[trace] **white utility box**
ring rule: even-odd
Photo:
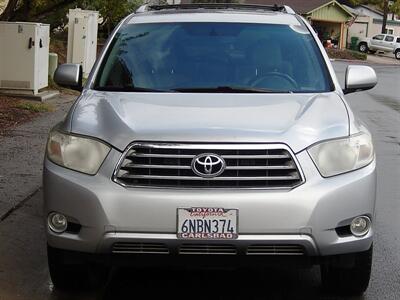
[[[20,22],[0,22],[0,89],[15,90],[24,90],[31,91],[36,95],[39,90],[48,86],[48,70],[50,30],[50,26],[47,24]]]
[[[99,14],[97,11],[93,11],[77,9],[70,9],[69,12],[68,35],[68,41],[67,62],[70,63],[81,64],[82,66],[85,77],[89,74],[96,60],[97,50],[97,45],[98,23]]]

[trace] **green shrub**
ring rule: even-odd
[[[327,52],[329,57],[332,59],[339,59],[358,60],[366,60],[367,58],[367,54],[356,51],[345,49],[326,49]]]

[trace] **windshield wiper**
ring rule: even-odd
[[[94,89],[99,91],[120,92],[154,92],[165,93],[170,92],[193,93],[292,93],[292,91],[279,90],[259,88],[245,87],[226,86],[210,87],[204,87],[182,88],[176,88],[169,90],[156,89],[130,86],[125,87],[105,86],[95,87]]]
[[[102,87],[96,87],[93,89],[100,91],[120,92],[171,92],[171,90],[164,90],[147,88],[139,87],[128,86],[126,87],[104,86],[100,86]]]
[[[222,86],[217,86],[219,87],[204,87],[182,88],[175,88],[171,90],[184,93],[292,93],[292,91],[277,90],[271,89],[258,88],[248,87],[223,86]]]

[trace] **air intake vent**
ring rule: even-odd
[[[163,187],[186,188],[246,188],[291,189],[301,184],[303,179],[295,160],[288,147],[283,145],[237,144],[193,144],[135,143],[125,153],[114,173],[114,181],[128,187]],[[201,176],[193,170],[194,161],[201,155],[207,159],[204,155],[208,155],[219,158],[224,164],[224,168],[215,177]],[[208,163],[216,163],[209,158]]]
[[[113,244],[112,251],[114,253],[123,253],[136,254],[140,253],[147,254],[169,254],[169,250],[165,244],[159,243],[135,243],[119,242]]]
[[[247,255],[304,255],[304,250],[302,246],[298,245],[250,245],[247,249]]]
[[[236,255],[237,253],[236,247],[232,245],[225,245],[211,244],[213,245],[205,244],[182,244],[179,248],[179,254],[211,254],[232,255]]]

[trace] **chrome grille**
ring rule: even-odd
[[[247,255],[304,255],[304,250],[302,246],[298,245],[250,245],[247,249]]]
[[[284,145],[257,144],[184,144],[150,143],[135,143],[128,148],[116,169],[114,173],[114,181],[126,186],[196,188],[292,188],[302,183],[303,178],[289,148]],[[194,158],[202,153],[211,153],[220,156],[226,162],[226,168],[219,176],[211,178],[203,178],[194,173],[191,166]]]

